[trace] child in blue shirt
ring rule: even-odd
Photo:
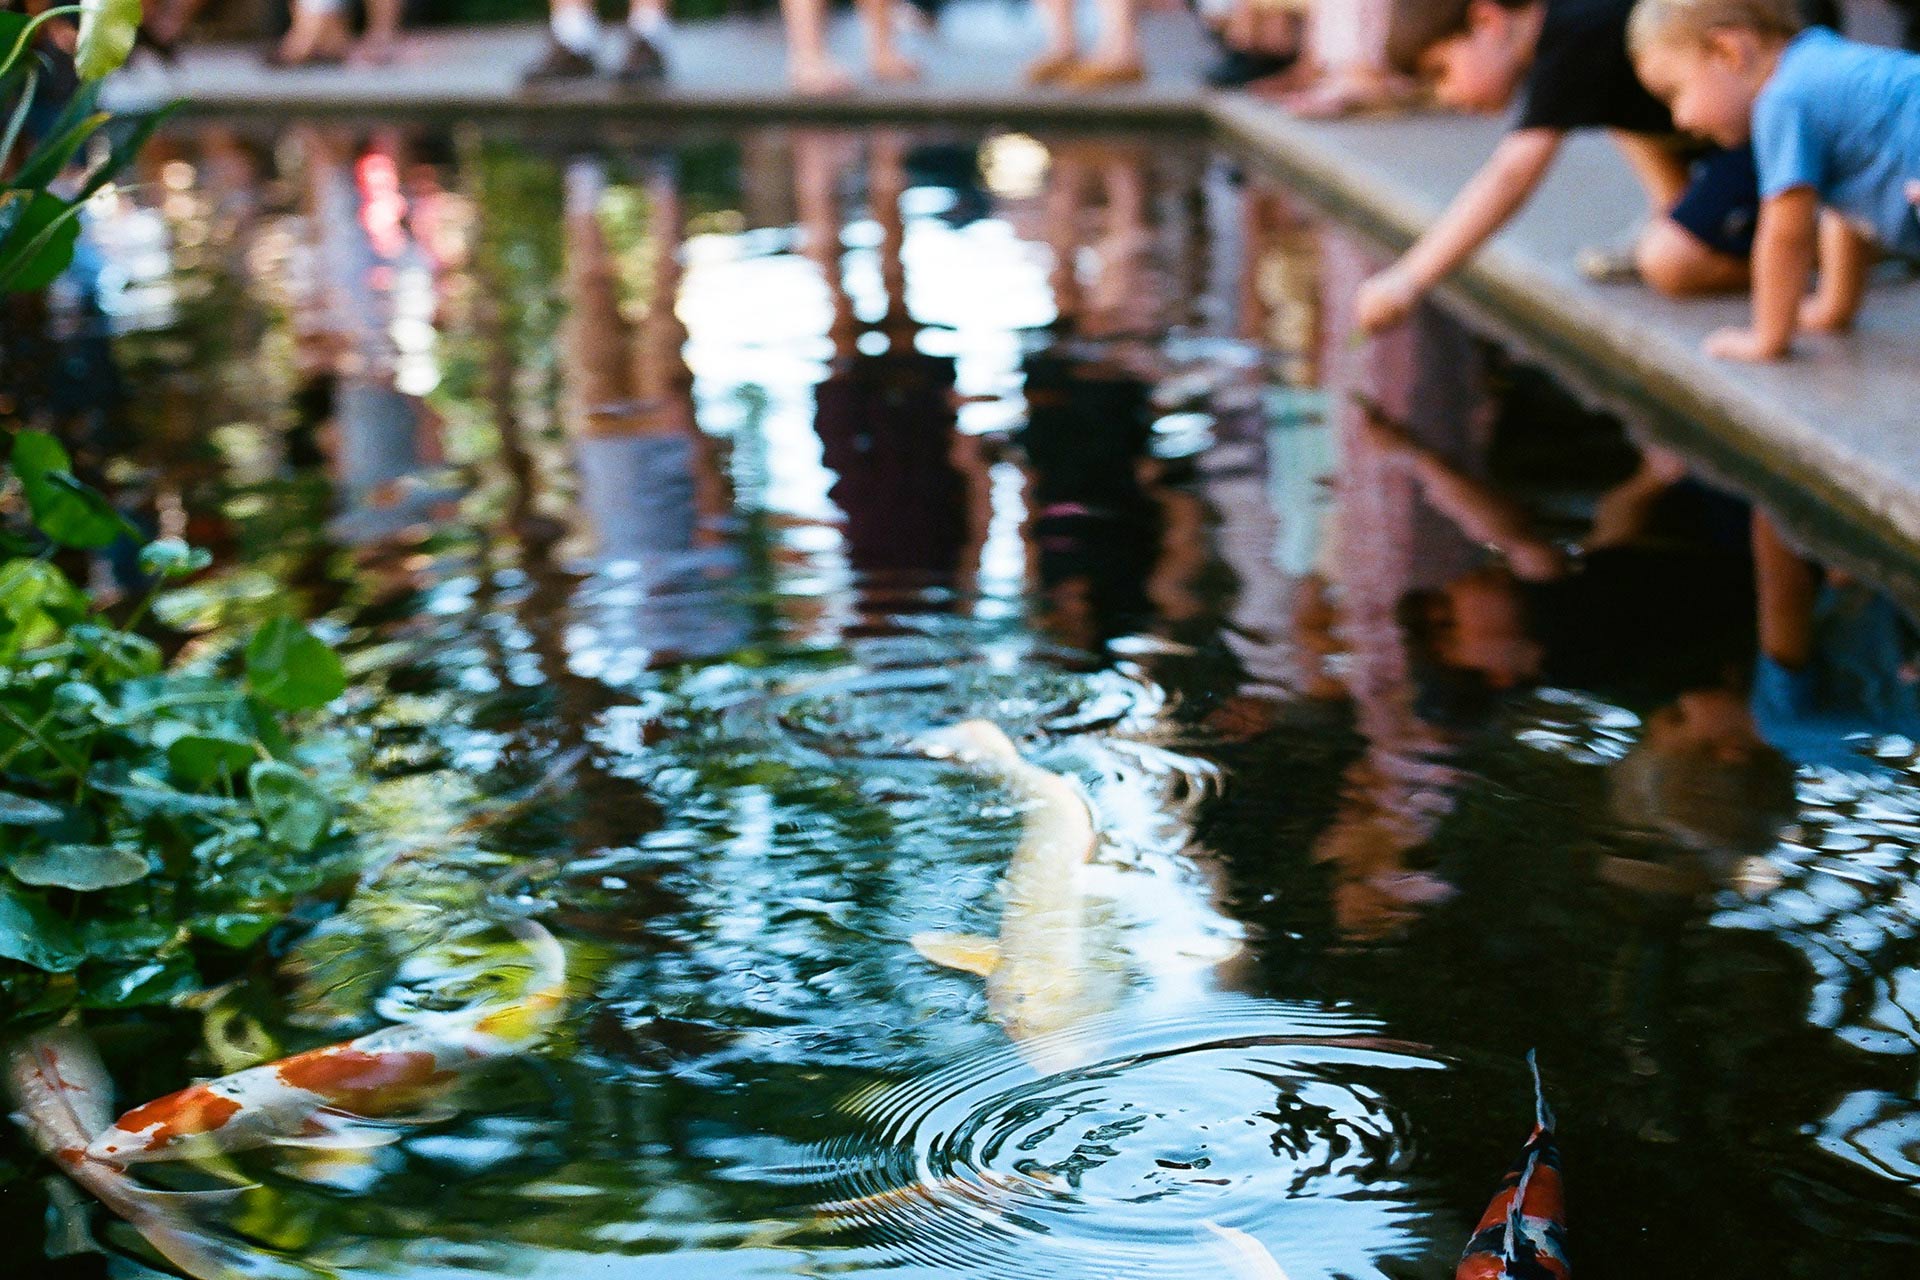
[[[1752,141],[1762,200],[1753,254],[1751,326],[1717,332],[1706,342],[1709,353],[1734,360],[1771,361],[1787,356],[1796,331],[1846,329],[1861,305],[1867,272],[1877,250],[1920,260],[1920,55],[1857,44],[1820,27],[1800,31],[1793,0],[1638,0],[1628,37],[1637,70],[1648,88],[1668,103],[1677,125],[1728,147]],[[1808,295],[1817,259],[1819,288]]]

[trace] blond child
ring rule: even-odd
[[[1428,80],[1442,106],[1495,114],[1520,101],[1517,120],[1493,154],[1429,230],[1393,265],[1364,282],[1357,300],[1357,318],[1364,331],[1379,331],[1406,318],[1430,290],[1465,263],[1526,204],[1548,173],[1568,133],[1605,129],[1616,141],[1647,194],[1650,219],[1634,245],[1633,266],[1645,284],[1671,297],[1740,289],[1746,284],[1747,255],[1757,197],[1750,159],[1742,149],[1712,153],[1692,165],[1670,145],[1673,126],[1668,110],[1641,86],[1628,55],[1626,31],[1634,0],[1420,0],[1395,6],[1386,41],[1390,65]]]
[[[1851,42],[1824,28],[1801,29],[1793,0],[1639,0],[1629,26],[1629,45],[1642,81],[1670,106],[1677,125],[1730,147],[1752,140],[1762,197],[1752,263],[1752,321],[1746,328],[1720,330],[1707,339],[1708,353],[1736,361],[1770,361],[1786,357],[1799,330],[1842,330],[1850,325],[1862,301],[1867,271],[1878,249],[1920,260],[1920,56]],[[1819,287],[1808,295],[1818,259]]]

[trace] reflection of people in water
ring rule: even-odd
[[[420,483],[420,472],[440,460],[439,421],[420,398],[431,383],[407,362],[420,354],[403,350],[396,335],[433,332],[429,324],[407,325],[407,320],[429,321],[435,305],[434,263],[413,232],[401,178],[404,149],[398,134],[383,132],[362,149],[338,130],[312,128],[301,131],[312,272],[296,321],[295,340],[305,383],[297,399],[331,422],[331,452],[345,509],[333,522],[334,532],[351,542],[375,542],[425,518],[439,498]]]
[[[1729,500],[1688,481],[1677,457],[1651,448],[1628,477],[1599,496],[1586,535],[1561,545],[1539,534],[1525,510],[1490,485],[1464,473],[1415,441],[1375,408],[1362,416],[1369,437],[1413,476],[1429,504],[1496,557],[1432,590],[1409,593],[1399,609],[1423,667],[1423,691],[1428,713],[1456,721],[1484,710],[1491,695],[1545,681],[1607,692],[1669,697],[1682,690],[1731,687],[1751,650],[1752,594],[1743,547],[1669,535],[1684,525],[1712,527],[1739,513]]]
[[[671,166],[653,165],[645,185],[647,276],[630,302],[639,315],[630,319],[623,302],[619,265],[601,218],[607,178],[599,161],[572,161],[565,171],[565,290],[569,311],[560,344],[564,420],[574,448],[579,505],[597,564],[638,576],[638,606],[625,598],[604,620],[611,644],[638,648],[653,662],[721,653],[742,640],[735,611],[721,602],[735,566],[724,536],[732,500],[712,444],[695,423],[691,373],[683,358],[684,330],[676,313],[685,218]]]
[[[829,332],[834,351],[828,375],[817,387],[815,424],[825,463],[837,476],[828,494],[840,509],[847,559],[861,579],[863,599],[896,612],[910,608],[930,587],[965,596],[973,589],[988,518],[986,463],[980,440],[957,433],[956,362],[918,349],[919,327],[911,317],[906,298],[901,200],[906,184],[904,143],[897,133],[881,132],[869,140],[868,193],[871,213],[881,232],[878,253],[885,310],[864,329],[842,273],[836,161],[854,141],[810,131],[796,138],[796,196],[804,248],[827,282],[833,313]]]

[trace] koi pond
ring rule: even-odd
[[[140,961],[138,929],[86,952],[75,1015],[17,971],[6,986],[13,1032],[39,1032],[70,1116],[25,1093],[0,1145],[6,1276],[673,1277],[1447,1277],[1535,1119],[1530,1050],[1557,1118],[1571,1260],[1582,1277],[1911,1277],[1920,1231],[1920,633],[1873,583],[1810,557],[1772,519],[1437,310],[1375,342],[1352,342],[1351,296],[1381,252],[1229,154],[1187,137],[756,128],[662,139],[608,127],[198,123],[165,130],[89,220],[72,270],[8,310],[1,418],[52,434],[135,527],[212,553],[161,592],[139,628],[179,662],[218,661],[226,630],[291,610],[341,653],[345,685],[304,768],[355,773],[357,796],[282,920],[195,935],[196,983]],[[142,599],[151,565],[111,549],[59,559],[103,601]],[[25,1135],[77,1116],[95,1175],[68,1179]]]

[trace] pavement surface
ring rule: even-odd
[[[604,79],[524,91],[520,71],[538,56],[545,34],[533,25],[419,33],[395,65],[283,71],[264,67],[257,48],[189,48],[176,68],[132,67],[111,86],[110,105],[132,108],[180,98],[197,110],[262,112],[517,111],[618,114],[624,118],[682,122],[732,114],[851,118],[1054,119],[1101,123],[1206,123],[1297,180],[1341,213],[1393,243],[1418,233],[1487,154],[1503,128],[1498,121],[1438,115],[1306,123],[1247,96],[1210,94],[1200,82],[1209,49],[1197,27],[1182,13],[1149,13],[1144,29],[1155,73],[1145,85],[1092,96],[1028,90],[1019,74],[1040,43],[1032,8],[993,0],[954,0],[937,30],[912,37],[907,48],[929,68],[918,84],[868,88],[842,98],[797,98],[786,89],[780,28],[772,21],[729,19],[683,26],[675,35],[673,80],[658,91],[627,91]],[[1597,400],[1705,451],[1716,468],[1805,526],[1836,517],[1906,565],[1920,564],[1920,281],[1894,271],[1873,290],[1855,334],[1807,340],[1793,361],[1765,367],[1736,366],[1704,357],[1699,342],[1714,328],[1744,319],[1744,300],[1668,303],[1637,287],[1589,284],[1573,266],[1580,247],[1622,242],[1646,211],[1628,170],[1604,138],[1575,138],[1530,207],[1451,286],[1455,300],[1506,339],[1536,353]],[[834,29],[834,46],[849,67],[859,68],[859,34],[844,20]],[[1861,0],[1857,33],[1872,38],[1888,31],[1885,9]]]

